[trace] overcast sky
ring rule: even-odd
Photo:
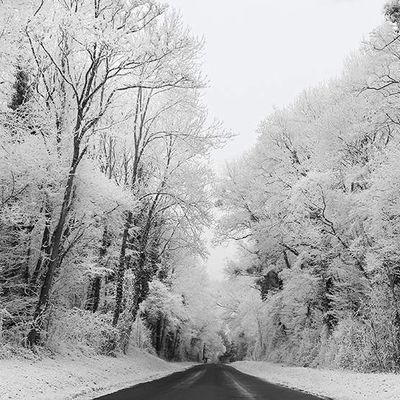
[[[383,22],[382,10],[386,0],[181,0],[167,0],[170,4],[181,11],[184,22],[189,25],[194,33],[206,40],[203,69],[210,83],[204,98],[211,115],[223,121],[226,126],[238,135],[225,149],[214,154],[215,165],[220,165],[232,158],[238,156],[255,143],[257,125],[277,106],[288,104],[304,89],[329,79],[340,73],[344,61],[351,52],[359,47],[362,40],[368,37],[368,33]],[[207,269],[214,278],[221,279],[225,257],[232,256],[231,249],[212,249]]]

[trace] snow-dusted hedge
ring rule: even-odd
[[[80,309],[75,308],[64,312],[54,319],[54,323],[52,331],[49,338],[49,345],[54,348],[64,345],[71,345],[83,350],[87,349],[99,354],[112,355],[115,349],[119,336],[119,331],[111,323],[111,317],[108,315],[94,313]]]

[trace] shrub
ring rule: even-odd
[[[117,329],[112,326],[110,315],[98,314],[75,308],[70,310],[65,311],[55,319],[57,320],[53,323],[48,342],[49,346],[57,347],[63,344],[71,344],[83,348],[88,348],[98,354],[109,355],[113,355],[119,338],[119,333]]]

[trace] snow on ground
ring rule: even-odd
[[[53,359],[47,358],[38,361],[30,360],[0,360],[0,400],[10,399],[17,400],[63,400],[72,399],[83,400],[90,399],[147,381],[159,378],[187,368],[193,365],[188,363],[168,363],[152,355],[133,349],[128,356],[108,357],[86,357],[81,355],[74,357],[65,357],[57,356]]]
[[[400,400],[400,375],[390,374],[368,374],[356,373],[345,371],[316,369],[297,367],[290,367],[264,362],[242,361],[231,364],[232,366],[244,373],[259,377],[270,382],[298,389],[318,395],[337,400]]]

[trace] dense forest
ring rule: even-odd
[[[375,371],[392,371],[400,368],[400,129],[400,38],[399,33],[400,3],[396,1],[386,5],[385,12],[388,21],[371,34],[369,40],[348,60],[340,77],[303,93],[289,106],[275,111],[260,124],[258,144],[240,159],[230,164],[219,185],[219,202],[224,215],[219,224],[219,238],[237,241],[240,248],[238,256],[228,267],[230,286],[224,290],[221,303],[235,349],[226,355],[228,359],[244,358],[264,359],[306,366],[323,366]]]
[[[55,351],[62,345],[80,346],[104,354],[126,351],[130,344],[150,349],[169,359],[199,359],[206,340],[209,348],[223,349],[215,322],[213,294],[206,283],[208,278],[200,265],[205,249],[201,233],[204,226],[210,224],[212,204],[209,190],[213,175],[208,160],[210,150],[221,145],[228,136],[217,122],[210,122],[199,95],[206,83],[199,68],[203,42],[192,36],[176,12],[151,0],[105,0],[29,1],[1,1],[1,30],[0,200],[0,354],[12,353],[22,346],[34,349],[44,346]]]
[[[209,117],[201,95],[208,82],[201,72],[203,42],[194,36],[172,8],[152,0],[6,0],[0,2],[0,359],[24,352],[58,351],[69,346],[93,353],[115,355],[134,346],[157,354],[168,360],[200,360],[204,357],[225,362],[245,359],[274,361],[303,366],[341,368],[365,371],[399,371],[400,360],[400,1],[391,1],[384,9],[386,20],[347,61],[341,76],[304,92],[289,106],[276,110],[260,124],[257,144],[240,158],[227,164],[222,174],[214,172],[210,154],[229,140],[231,134]],[[203,264],[208,252],[204,233],[216,221],[216,241],[235,243],[238,250],[226,267],[226,280],[219,284],[210,280]]]

